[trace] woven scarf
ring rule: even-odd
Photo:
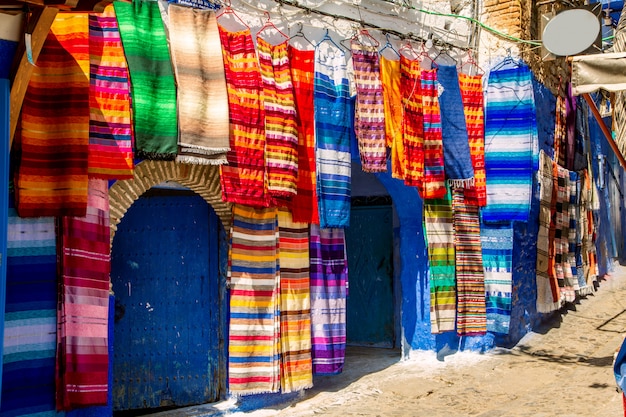
[[[461,94],[458,74],[456,66],[438,65],[437,78],[442,90],[439,100],[441,116],[442,139],[443,145],[445,176],[453,187],[468,187],[474,184],[474,173],[471,156],[463,102]]]
[[[436,333],[455,330],[456,303],[455,260],[454,230],[450,191],[448,191],[443,199],[432,199],[424,202],[424,229],[427,242],[429,266],[430,300],[430,310],[431,332]]]
[[[172,68],[169,49],[158,3],[154,1],[138,0],[131,3],[117,1],[113,3],[118,22],[120,34],[130,74],[136,155],[140,158],[171,160],[175,158],[177,151],[178,130],[177,125],[177,108],[175,79]]]
[[[316,180],[319,215],[321,228],[349,227],[350,212],[351,178],[350,131],[352,127],[349,116],[349,86],[346,67],[345,54],[333,42],[326,40],[316,46],[314,90],[316,158]]]
[[[281,392],[286,393],[310,388],[313,384],[312,377],[311,340],[310,287],[309,232],[308,224],[293,222],[291,213],[286,210],[279,210],[278,214],[280,265],[280,330],[281,352]]]
[[[554,179],[553,192],[552,217],[554,220],[554,229],[555,227],[554,242],[555,247],[554,256],[554,264],[555,274],[559,287],[560,298],[561,302],[573,302],[575,298],[574,286],[578,283],[574,279],[568,257],[569,249],[569,204],[570,198],[569,171],[555,163],[554,164],[553,181]]]
[[[229,149],[229,124],[228,101],[221,47],[215,12],[208,9],[200,9],[175,5],[169,5],[169,38],[177,85],[177,100],[179,124],[178,151],[176,161],[184,163],[201,164],[222,164],[226,162],[226,153]]]
[[[17,210],[21,217],[30,217],[72,215],[80,216],[85,215],[87,204],[89,131],[89,63],[88,14],[59,14],[54,21],[32,73],[24,99],[21,116],[21,153],[15,179]]]
[[[2,383],[2,396],[0,406],[0,416],[55,416],[55,364],[57,313],[57,268],[55,222],[53,217],[28,219],[19,217],[10,198],[8,216],[8,231],[6,268],[6,299],[4,329]]]
[[[452,201],[456,272],[457,306],[456,327],[458,336],[485,334],[486,330],[485,286],[480,235],[480,224],[478,207],[465,202],[464,189],[454,187],[452,191]]]
[[[404,160],[401,160],[404,183],[409,186],[421,187],[424,174],[424,131],[423,106],[421,97],[420,64],[418,60],[411,60],[402,55],[400,56],[400,88],[402,100],[402,108],[403,112],[402,125],[402,138],[404,153]]]
[[[314,96],[314,77],[315,51],[298,50],[294,47],[289,47],[289,60],[291,68],[291,74],[294,90],[294,98],[297,111],[298,145],[298,169],[297,194],[293,196],[289,205],[294,221],[319,224],[316,188],[315,153]]]
[[[581,191],[580,214],[579,218],[581,223],[581,241],[582,263],[582,271],[586,284],[588,288],[595,288],[595,284],[597,280],[597,268],[595,238],[595,226],[593,218],[593,191],[594,184],[589,170],[583,170],[581,177]]]
[[[230,124],[230,150],[227,154],[228,165],[221,165],[221,183],[223,199],[226,202],[237,203],[260,207],[268,207],[267,186],[265,175],[265,142],[264,117],[261,100],[262,89],[261,76],[252,36],[249,30],[230,32],[218,25],[221,42],[227,87]]]
[[[485,283],[486,303],[487,331],[498,333],[508,334],[509,330],[512,301],[512,274],[513,230],[511,224],[497,224],[491,225],[481,224],[481,238]]]
[[[487,204],[482,213],[484,222],[493,222],[528,221],[530,208],[533,168],[536,163],[537,132],[533,89],[531,72],[527,66],[521,65],[511,69],[503,69],[490,72],[485,95],[485,159],[487,194]]]
[[[90,92],[89,153],[89,174],[90,178],[115,179],[126,179],[133,178],[133,135],[132,126],[129,75],[113,5],[109,4],[101,14],[93,13],[89,15]]]
[[[320,375],[341,373],[345,359],[346,335],[346,308],[348,265],[345,248],[345,234],[343,229],[321,229],[316,225],[311,225],[310,238],[310,258],[311,272],[310,276],[311,322],[313,373]]]
[[[576,121],[576,100],[572,95],[571,86],[568,82],[565,93],[560,93],[556,100],[556,125],[554,138],[555,158],[559,165],[570,170],[574,169],[574,162],[576,154],[576,137],[575,133]]]
[[[398,179],[404,179],[405,175],[405,155],[402,137],[402,123],[403,117],[400,60],[390,60],[381,55],[380,62],[380,68],[383,93],[385,129],[386,144],[391,150],[390,154],[391,162],[392,177]]]
[[[385,110],[383,100],[383,89],[380,77],[380,66],[379,55],[377,47],[372,45],[366,45],[353,41],[351,45],[352,57],[357,98],[356,97],[355,127],[362,170],[366,172],[387,172],[385,126]]]
[[[236,204],[233,208],[233,224],[231,228],[231,241],[229,261],[230,305],[228,376],[229,391],[235,395],[278,392],[280,386],[279,360],[280,346],[279,335],[280,331],[278,269],[277,212],[275,208],[254,208]]]
[[[578,277],[577,262],[576,258],[577,236],[578,223],[577,219],[579,202],[579,177],[578,173],[574,171],[569,171],[569,206],[568,204],[569,223],[568,246],[567,261],[571,270],[572,287],[578,295],[580,288]]]
[[[80,407],[107,404],[108,392],[108,324],[110,259],[110,239],[108,185],[107,180],[93,179],[89,181],[89,199],[86,217],[62,217],[60,221],[60,262],[61,280],[59,288],[58,324],[57,343],[57,410],[68,410]]]
[[[284,206],[285,200],[290,200],[297,191],[298,161],[298,136],[296,111],[289,59],[287,41],[276,45],[272,45],[261,37],[257,37],[257,50],[263,87],[262,96],[265,118],[266,152],[266,164],[269,194],[275,206]]]
[[[420,189],[420,194],[423,199],[436,199],[443,198],[446,194],[442,132],[441,118],[439,101],[438,97],[439,93],[439,85],[437,79],[437,69],[422,70],[420,74],[421,81],[420,92],[422,99],[423,108],[424,154],[424,174],[422,183]]]

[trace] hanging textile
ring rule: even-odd
[[[578,209],[578,200],[579,196],[578,192],[579,188],[579,177],[577,172],[571,171],[569,173],[569,203],[568,207],[569,221],[568,247],[567,260],[571,269],[572,281],[572,286],[578,296],[580,291],[580,287],[578,279],[577,262],[576,258],[577,236],[578,223],[577,219]]]
[[[346,307],[348,266],[345,248],[345,235],[344,230],[339,228],[329,229],[321,229],[316,225],[311,225],[310,238],[310,260],[311,268],[310,279],[312,350],[313,372],[319,375],[340,373],[343,368],[345,358],[346,336]]]
[[[289,50],[289,57],[296,109],[298,133],[298,168],[297,193],[291,199],[290,206],[294,221],[319,224],[316,188],[315,153],[314,101],[314,75],[315,51],[298,50],[290,45]]]
[[[430,300],[430,310],[431,332],[436,333],[455,330],[456,305],[455,258],[454,231],[453,216],[449,189],[443,199],[431,199],[424,202],[424,230],[427,243],[429,266]]]
[[[19,217],[10,197],[8,215],[8,231],[6,269],[6,296],[3,355],[2,384],[2,396],[0,404],[0,416],[55,416],[55,369],[57,286],[56,245],[55,223],[53,217],[28,219]]]
[[[62,217],[60,223],[60,269],[61,273],[59,291],[57,346],[57,410],[65,410],[94,405],[106,405],[108,394],[108,324],[110,257],[110,239],[108,185],[107,180],[91,179],[89,183],[89,199],[86,217]]]
[[[583,274],[588,287],[594,288],[597,280],[597,264],[595,240],[595,226],[593,216],[593,195],[595,186],[589,170],[584,170],[581,179],[581,213],[579,218],[581,222],[581,229],[582,239],[581,237]]]
[[[385,127],[386,146],[391,149],[390,153],[392,177],[398,179],[404,179],[405,175],[405,155],[402,137],[402,123],[403,117],[400,60],[390,60],[381,55],[380,60],[380,67],[383,92],[384,113]]]
[[[319,215],[321,228],[349,227],[350,212],[351,178],[350,131],[352,125],[349,121],[349,86],[344,52],[328,38],[316,47],[315,64],[314,99],[317,190]]]
[[[491,225],[481,224],[481,237],[485,282],[487,327],[487,331],[498,333],[508,334],[509,330],[512,301],[512,263],[513,241],[513,227],[509,224],[497,224]]]
[[[361,164],[363,172],[387,172],[385,128],[385,111],[383,101],[383,89],[380,77],[380,65],[378,49],[375,45],[365,45],[352,40],[351,45],[352,57],[357,96],[356,100],[355,127]]]
[[[474,174],[474,184],[466,187],[464,195],[467,203],[483,207],[485,206],[487,201],[486,192],[486,184],[484,154],[485,150],[484,145],[484,120],[482,75],[469,75],[462,73],[458,74],[467,129],[469,148]]]
[[[177,151],[178,130],[177,123],[177,108],[175,78],[173,74],[169,49],[158,3],[154,1],[138,0],[131,3],[117,1],[113,3],[118,22],[120,34],[130,74],[136,155],[140,158],[170,160],[175,158]]]
[[[226,162],[226,153],[229,149],[229,118],[227,93],[220,41],[215,12],[209,9],[201,9],[171,4],[169,8],[169,36],[172,58],[177,84],[177,102],[179,126],[178,151],[176,161],[184,163],[199,164],[222,164]]]
[[[230,305],[228,375],[229,390],[232,394],[237,395],[278,392],[280,386],[279,361],[280,345],[279,334],[280,330],[278,272],[277,212],[275,208],[256,208],[235,204],[233,208],[233,220],[229,261]]]
[[[486,330],[485,286],[480,235],[480,223],[478,206],[465,203],[464,189],[455,187],[452,191],[452,201],[456,273],[457,306],[456,323],[457,334],[461,336],[485,334]]]
[[[290,212],[286,210],[279,210],[278,215],[279,239],[280,289],[280,330],[281,352],[281,392],[286,393],[306,389],[313,386],[312,375],[311,340],[310,288],[309,229],[307,224],[294,222]]]
[[[102,13],[89,13],[90,104],[88,173],[91,178],[114,179],[126,179],[133,178],[133,138],[131,112],[129,75],[113,5],[109,4]]]
[[[222,165],[220,178],[224,202],[237,203],[260,207],[268,207],[267,186],[265,175],[265,141],[264,118],[261,100],[261,76],[256,55],[254,42],[249,29],[237,32],[229,32],[218,24],[221,42],[227,87],[230,123],[230,150],[227,154],[228,165]]]
[[[423,109],[423,118],[424,144],[423,148],[424,162],[424,171],[423,180],[420,189],[420,194],[423,199],[434,199],[443,198],[446,194],[442,132],[440,108],[438,96],[439,94],[439,86],[437,78],[437,69],[423,70],[420,73],[421,82],[420,89],[420,93],[422,97]]]
[[[402,96],[403,115],[402,124],[404,158],[403,162],[404,182],[407,186],[421,187],[424,175],[424,130],[423,107],[421,95],[420,64],[419,60],[411,60],[402,55],[400,56],[400,88]]]
[[[437,78],[442,91],[439,98],[444,158],[445,175],[452,186],[459,187],[468,187],[474,184],[474,173],[471,156],[463,102],[461,94],[457,67],[448,65],[438,65]]]
[[[553,176],[554,184],[553,205],[553,215],[555,231],[554,240],[555,249],[554,254],[554,264],[555,274],[559,287],[560,298],[561,302],[573,302],[575,298],[574,286],[577,286],[577,279],[574,279],[568,257],[569,249],[569,202],[570,198],[569,171],[559,165],[555,162],[553,166],[554,171]]]
[[[566,91],[566,104],[565,108],[566,112],[566,132],[567,136],[566,150],[567,150],[564,167],[571,171],[571,170],[575,170],[576,148],[576,130],[577,108],[577,103],[576,98],[572,94],[571,82],[570,84],[568,81]]]
[[[296,110],[289,61],[287,40],[274,46],[262,38],[257,36],[257,47],[261,76],[263,85],[262,96],[265,118],[266,152],[266,164],[269,194],[275,206],[286,206],[286,200],[290,200],[297,190],[298,162],[298,139]]]
[[[60,15],[55,18],[32,73],[24,99],[21,116],[21,133],[19,158],[15,180],[17,211],[21,217],[30,217],[72,215],[81,216],[85,214],[87,203],[88,172],[89,124],[89,62],[88,15],[81,13]]]
[[[485,94],[485,159],[487,194],[487,204],[482,213],[484,222],[528,221],[530,209],[532,178],[536,163],[537,133],[532,75],[528,67],[521,63],[514,68],[506,68],[490,72]]]

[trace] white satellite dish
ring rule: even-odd
[[[567,56],[579,54],[592,46],[599,36],[601,28],[599,19],[595,14],[588,10],[584,9],[569,9],[559,13],[546,24],[542,37],[544,47],[550,52],[558,56]]]

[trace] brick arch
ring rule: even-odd
[[[219,165],[198,165],[182,164],[171,161],[143,161],[135,166],[133,179],[117,181],[109,188],[111,241],[112,242],[118,225],[125,214],[136,199],[153,186],[165,181],[174,181],[202,196],[207,203],[211,205],[227,231],[231,221],[231,205],[222,201],[222,196],[219,175]]]

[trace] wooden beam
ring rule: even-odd
[[[604,122],[596,106],[594,101],[588,93],[581,94],[589,106],[594,116],[610,146],[616,155],[623,169],[626,170],[626,161],[624,157],[613,139],[612,135],[608,128]]]

